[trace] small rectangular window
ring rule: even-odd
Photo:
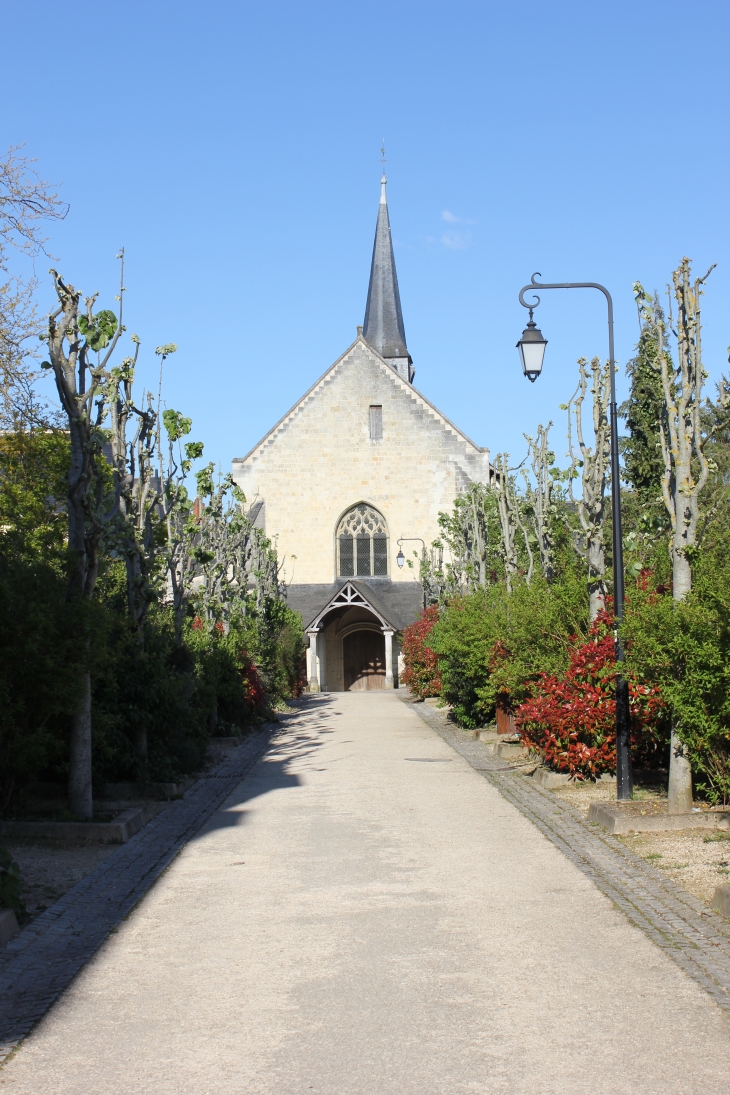
[[[371,542],[370,535],[356,537],[357,551],[357,576],[371,576],[371,571],[370,546]]]
[[[382,405],[371,405],[369,409],[370,439],[379,440],[383,438],[382,411]]]
[[[339,539],[339,552],[340,556],[339,563],[339,575],[347,577],[354,576],[354,565],[353,538],[350,536],[341,536]]]

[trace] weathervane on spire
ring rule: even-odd
[[[380,152],[381,154],[381,162],[383,166],[383,175],[385,172],[385,163],[387,162],[385,154],[385,142],[383,137],[381,144]]]

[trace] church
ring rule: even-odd
[[[386,179],[383,174],[364,322],[352,344],[245,457],[233,460],[232,476],[245,494],[259,525],[276,545],[279,557],[286,560],[288,605],[301,614],[308,642],[307,671],[309,691],[361,691],[398,686],[398,633],[415,620],[424,603],[416,557],[439,536],[438,513],[451,510],[455,497],[472,483],[490,481],[489,450],[476,445],[413,386],[415,371],[407,346],[394,258],[386,193]]]

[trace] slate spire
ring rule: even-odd
[[[406,342],[391,236],[386,194],[386,178],[384,173],[381,180],[381,194],[377,220],[363,332],[364,339],[407,380],[412,381],[414,373]]]

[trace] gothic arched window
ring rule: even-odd
[[[349,510],[340,521],[337,532],[338,575],[345,577],[388,576],[388,541],[386,524],[381,514],[368,505],[362,503]]]

